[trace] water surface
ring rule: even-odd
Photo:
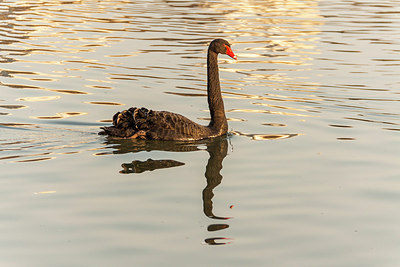
[[[16,1],[0,1],[0,161],[1,215],[0,262],[2,266],[133,266],[159,266],[167,262],[179,266],[399,266],[400,239],[398,207],[400,202],[399,177],[400,87],[400,7],[393,1],[248,1],[237,3],[230,1]],[[99,127],[110,124],[112,115],[117,111],[135,106],[180,113],[200,123],[207,124],[209,119],[206,97],[206,53],[208,43],[215,38],[226,38],[240,60],[235,61],[223,55],[219,58],[221,80],[230,133],[227,137],[190,143],[113,140],[97,134]]]

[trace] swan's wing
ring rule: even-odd
[[[113,118],[113,126],[109,127],[103,127],[104,132],[99,133],[124,138],[138,138],[145,139],[168,140],[196,140],[204,138],[209,135],[209,129],[192,121],[184,116],[175,113],[164,111],[155,111],[144,108],[132,108],[116,113]]]
[[[149,139],[170,140],[198,140],[207,137],[209,134],[209,129],[206,127],[198,124],[189,119],[182,115],[166,111],[154,111],[148,115],[147,121],[149,128],[147,131],[147,135]]]

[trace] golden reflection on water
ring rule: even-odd
[[[32,159],[21,160],[15,161],[21,163],[33,162],[42,161],[54,159],[56,157],[42,157],[38,158]],[[29,155],[32,156],[41,156],[44,154],[39,154],[37,155]]]
[[[44,101],[48,101],[53,100],[60,99],[60,96],[41,96],[39,97],[29,97],[19,98],[16,100],[20,101],[35,102]]]
[[[83,112],[60,112],[55,115],[51,116],[37,116],[32,118],[41,119],[63,119],[75,116],[80,116],[88,114],[89,113]]]
[[[252,140],[258,140],[256,141],[265,140],[270,140],[285,139],[295,137],[303,134],[293,133],[295,134],[254,134],[244,133],[237,131],[232,131],[231,133],[235,135],[242,136],[251,137]]]
[[[228,112],[237,112],[254,113],[263,113],[270,114],[283,115],[292,116],[309,117],[315,117],[315,116],[300,114],[284,112],[275,111],[267,110],[246,109],[245,109],[232,109],[227,111]]]

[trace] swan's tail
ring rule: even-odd
[[[121,112],[117,112],[113,117],[113,126],[100,127],[103,131],[99,132],[100,135],[106,135],[123,138],[139,138],[143,135],[143,131],[148,127],[146,123],[146,119],[149,114],[149,110],[145,108],[139,108],[133,107]]]

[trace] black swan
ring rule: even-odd
[[[103,130],[99,134],[112,136],[122,138],[131,138],[161,140],[197,140],[215,137],[223,135],[227,133],[228,128],[220,86],[217,57],[219,53],[226,54],[234,59],[237,59],[230,47],[230,45],[225,39],[214,39],[209,46],[207,56],[207,91],[211,120],[208,126],[200,125],[179,114],[165,111],[155,111],[144,108],[139,108],[133,107],[117,113],[113,117],[113,126],[106,127],[102,127]]]

